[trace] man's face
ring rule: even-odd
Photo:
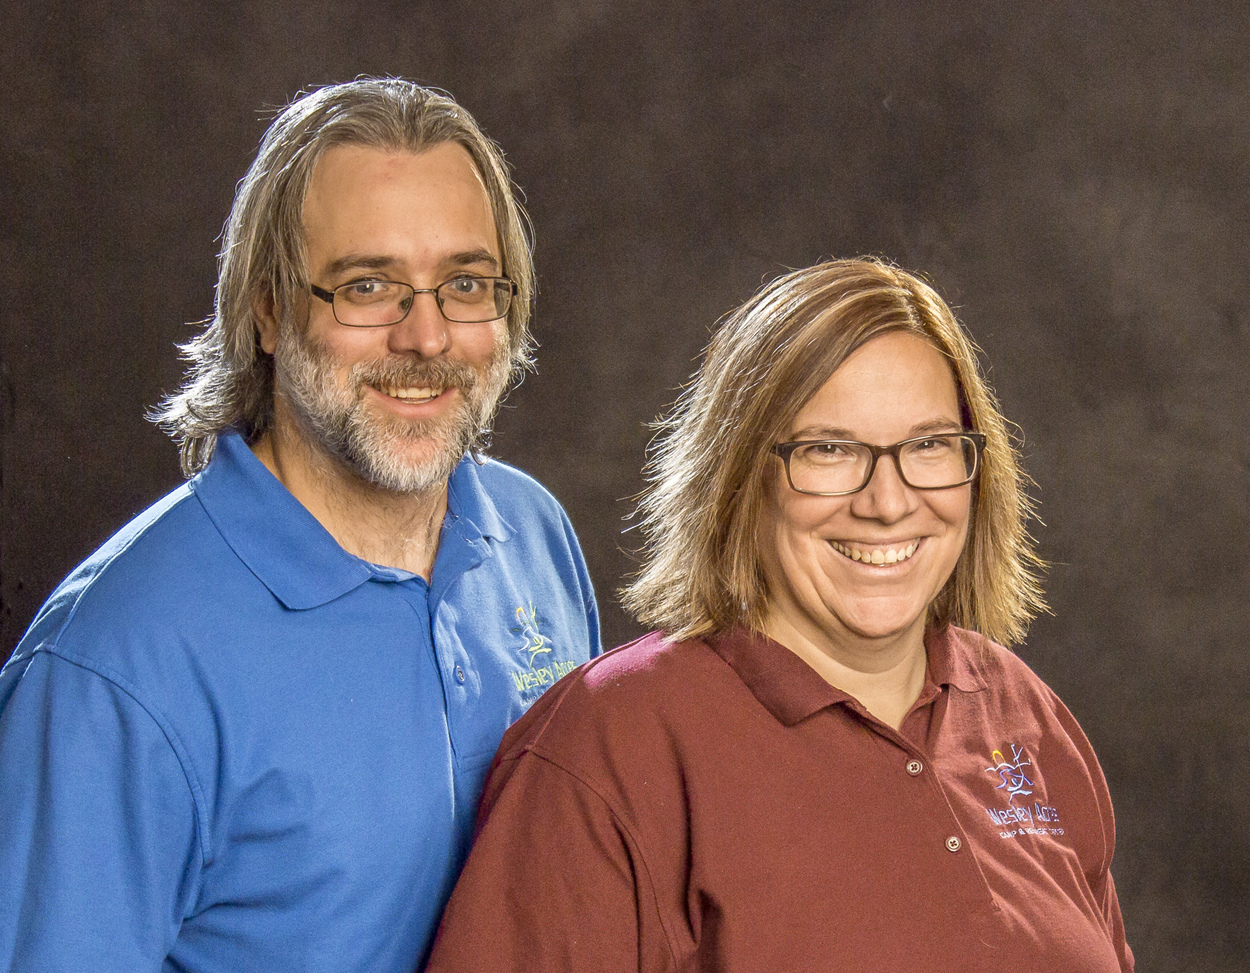
[[[396,492],[418,492],[440,487],[491,415],[509,373],[506,322],[454,323],[444,319],[433,294],[417,294],[404,321],[381,328],[352,328],[337,323],[331,305],[311,297],[273,333],[262,334],[262,344],[275,355],[275,390],[289,408],[296,434],[371,483]],[[310,281],[327,290],[358,280],[387,279],[430,289],[457,275],[501,276],[503,263],[488,197],[467,151],[452,142],[416,153],[344,145],[327,150],[316,165],[302,212]],[[307,310],[307,326],[295,323]]]

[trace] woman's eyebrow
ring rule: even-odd
[[[932,433],[946,433],[962,431],[962,423],[956,420],[948,418],[936,418],[912,427],[912,435],[917,436]]]
[[[843,427],[811,425],[798,430],[791,435],[791,441],[802,440],[822,440],[865,441],[851,430]],[[941,417],[924,421],[911,427],[907,438],[913,438],[929,434],[958,432],[962,430],[962,424],[953,419]]]
[[[857,437],[848,429],[838,427],[810,425],[794,432],[791,436],[791,440],[839,440],[856,441]]]

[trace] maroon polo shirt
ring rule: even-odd
[[[483,798],[476,844],[445,915],[429,968],[433,971],[785,971],[1042,971],[1052,973],[1133,970],[1110,869],[1114,843],[1112,807],[1102,772],[1085,736],[1061,701],[1015,655],[972,632],[952,628],[927,636],[927,682],[899,731],[883,724],[780,644],[744,632],[678,644],[650,635],[583,666],[544,695],[504,739]]]

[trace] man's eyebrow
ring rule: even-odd
[[[382,270],[395,267],[399,262],[395,256],[349,253],[335,259],[324,267],[322,273],[332,277],[350,269],[371,270]],[[462,267],[486,263],[497,273],[500,266],[498,259],[489,250],[477,249],[448,255],[441,262],[443,266],[454,267]]]
[[[395,258],[383,255],[347,254],[332,261],[323,268],[323,273],[332,276],[339,274],[349,269],[378,270],[393,266],[397,263]]]
[[[496,270],[500,267],[498,259],[489,250],[479,249],[451,255],[444,260],[443,264],[458,266],[466,266],[475,264],[486,263]]]

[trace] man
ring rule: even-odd
[[[512,373],[526,364],[533,275],[522,219],[499,151],[452,100],[401,80],[361,80],[304,95],[276,118],[239,190],[224,236],[215,319],[186,350],[193,365],[185,387],[157,416],[180,442],[188,483],[136,518],[71,575],[45,605],[0,677],[0,967],[13,970],[410,971],[420,963],[466,850],[482,780],[504,730],[557,678],[599,651],[598,618],[590,581],[569,521],[555,500],[526,475],[480,456],[479,446]]]

